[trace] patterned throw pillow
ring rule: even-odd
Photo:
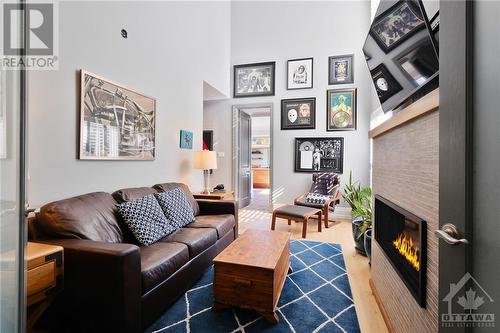
[[[193,209],[186,196],[182,190],[178,188],[170,191],[155,194],[156,198],[158,201],[167,219],[178,228],[181,228],[195,220]]]
[[[166,236],[177,229],[170,223],[165,216],[158,202],[155,198],[153,194],[152,194],[117,205],[117,210],[139,243],[143,245],[149,245]]]

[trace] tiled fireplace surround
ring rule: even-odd
[[[373,138],[373,192],[382,196],[427,221],[428,246],[427,251],[427,293],[426,308],[421,308],[394,269],[380,247],[374,241],[372,253],[372,278],[374,286],[387,315],[394,332],[436,332],[438,325],[438,244],[437,240],[433,235],[433,231],[438,228],[438,195],[439,131],[439,111],[435,110]]]

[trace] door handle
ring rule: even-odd
[[[463,244],[469,244],[469,241],[467,239],[463,238],[461,234],[456,226],[452,224],[446,224],[442,226],[440,230],[435,230],[434,232],[435,236],[439,238],[444,240],[447,244],[454,245],[462,243]]]

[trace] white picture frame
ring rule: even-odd
[[[300,59],[292,59],[287,61],[287,90],[308,89],[313,89],[313,66],[314,58],[302,58]]]

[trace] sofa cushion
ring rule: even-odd
[[[194,216],[195,216],[199,215],[200,211],[199,205],[189,189],[186,184],[180,183],[175,183],[171,182],[173,183],[167,183],[157,184],[152,187],[159,191],[164,192],[174,190],[174,189],[179,188],[183,191],[191,204],[193,211]]]
[[[127,225],[137,240],[142,245],[149,245],[171,233],[176,229],[166,218],[159,204],[153,195],[148,195],[143,197],[126,202],[117,205],[117,209]]]
[[[212,228],[217,231],[218,239],[222,238],[225,235],[233,229],[235,225],[235,220],[233,215],[229,214],[222,214],[220,215],[200,215],[196,217],[195,222],[189,224],[185,227],[192,228]]]
[[[172,242],[160,242],[145,246],[140,247],[141,268],[142,290],[143,294],[144,294],[155,287],[169,277],[189,261],[189,253],[188,248],[185,244]]]
[[[176,242],[185,244],[189,248],[190,258],[193,258],[207,249],[211,246],[216,243],[217,239],[217,233],[215,229],[207,228],[181,228],[172,234],[160,240],[162,242]]]
[[[117,243],[123,241],[123,234],[117,219],[115,206],[116,202],[109,193],[101,192],[94,192],[50,203],[43,206],[37,215],[36,219],[43,233],[58,238],[72,238]]]
[[[174,225],[178,228],[181,228],[190,223],[194,221],[195,219],[191,205],[183,191],[178,188],[173,190],[154,194],[167,219]]]
[[[123,203],[132,200],[140,198],[149,195],[157,193],[157,192],[158,191],[153,188],[149,187],[137,187],[133,188],[128,188],[120,189],[112,193],[113,198],[119,203]]]

